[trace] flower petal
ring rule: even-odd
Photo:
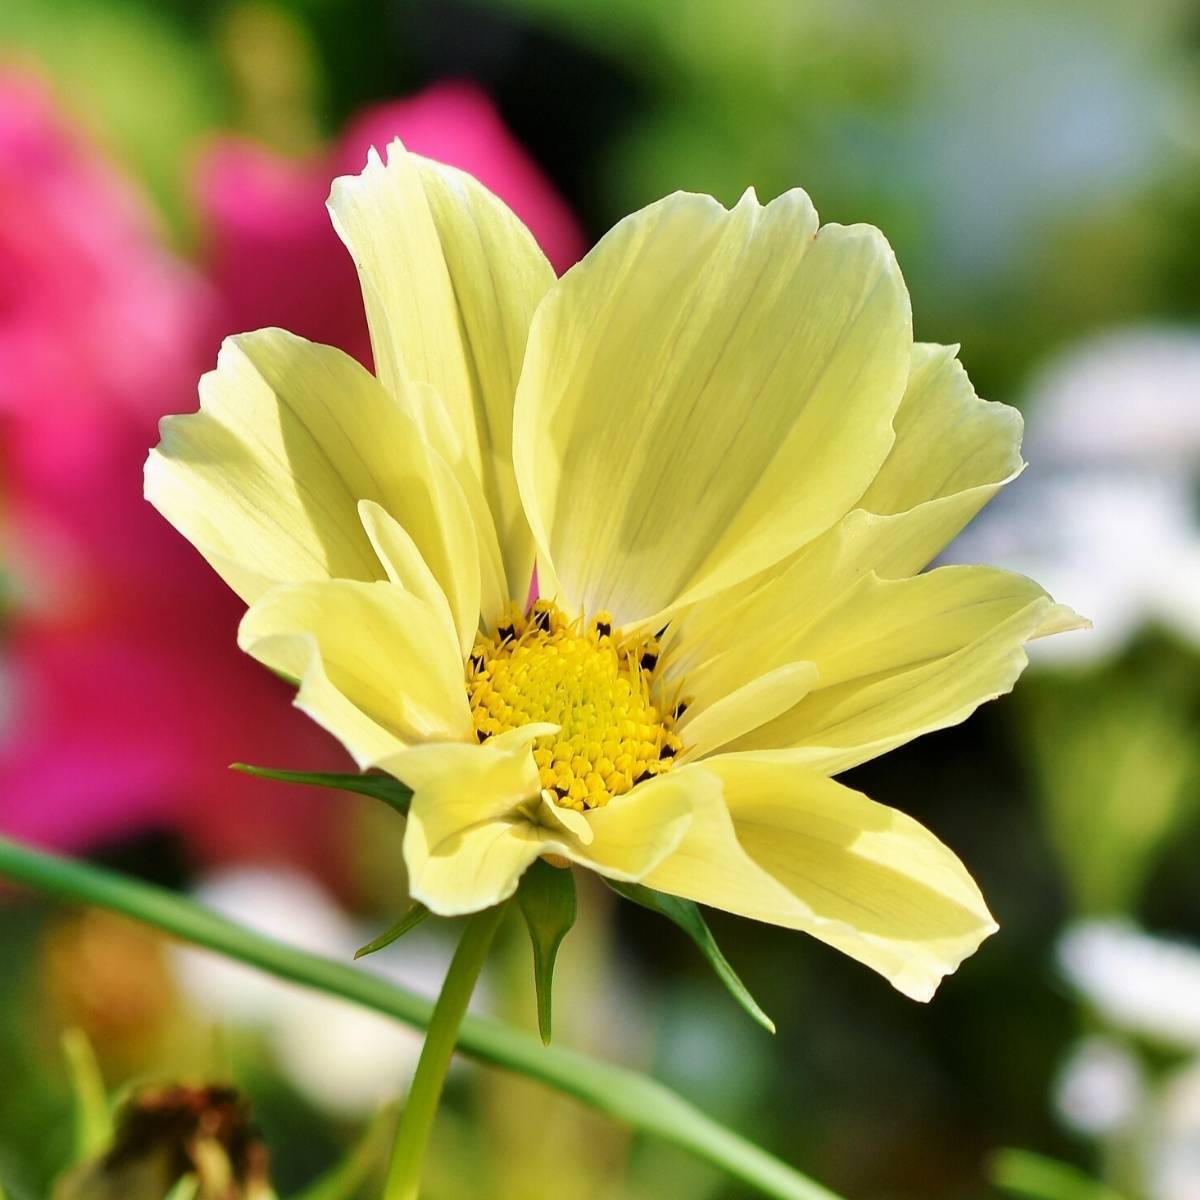
[[[903,581],[867,576],[839,602],[788,637],[787,657],[802,655],[816,664],[821,684],[787,712],[731,743],[730,750],[770,750],[787,747],[788,758],[833,775],[924,733],[963,721],[978,705],[1009,691],[1027,662],[1023,644],[1033,638],[1086,624],[1068,609],[1053,602],[1035,583],[1018,575],[983,567],[946,567]]]
[[[162,439],[146,463],[146,495],[249,604],[275,584],[334,578],[370,581],[385,575],[356,512],[359,500],[376,501],[404,526],[451,601],[458,623],[474,629],[479,617],[479,540],[465,501],[446,463],[426,445],[412,420],[368,372],[344,353],[277,330],[264,330],[225,341],[216,370],[202,379],[200,412],[163,420]]]
[[[458,647],[438,610],[395,584],[337,580],[275,587],[248,610],[238,631],[242,649],[276,671],[303,681],[297,704],[344,743],[362,767],[405,744],[436,739],[468,740],[473,733]]]
[[[1020,412],[1008,406],[978,398],[957,356],[957,347],[917,343],[913,348],[908,384],[894,422],[896,441],[874,480],[859,500],[858,508],[882,515],[901,513],[932,501],[989,488],[992,492],[1023,469],[1020,453],[1023,424]],[[946,543],[933,546],[925,560],[907,569],[920,570]]]
[[[747,734],[792,708],[817,684],[818,669],[811,662],[799,661],[776,666],[725,694],[707,706],[691,703],[677,731],[685,746],[680,762],[702,757]]]
[[[531,753],[533,740],[557,727],[533,724],[497,736],[485,744],[434,744],[416,747],[383,758],[376,764],[414,789],[403,846],[411,896],[440,915],[451,916],[481,910],[513,894],[523,871],[555,840],[555,834],[534,824],[520,809],[539,795],[538,772]]]
[[[657,776],[639,785],[630,792],[613,798],[607,805],[584,813],[593,833],[589,844],[575,844],[565,847],[565,856],[608,877],[630,882],[639,881],[675,850],[691,822],[694,805],[720,792],[713,777],[682,769]]]
[[[996,927],[977,888],[956,856],[918,823],[835,782],[790,763],[756,761],[740,755],[723,755],[706,761],[701,768],[722,780],[725,802],[699,808],[677,852],[642,880],[646,885],[754,919],[805,931],[884,975],[899,990],[918,1001],[931,998],[941,978],[954,970]]]
[[[513,400],[533,311],[554,280],[554,271],[526,228],[498,198],[464,172],[408,154],[397,140],[388,148],[386,165],[373,150],[361,175],[336,179],[328,204],[334,225],[354,258],[362,286],[376,368],[385,385],[411,402],[442,404],[449,421],[431,413],[426,432],[460,430],[467,463],[480,480],[495,517],[509,583],[509,595],[524,598],[532,571],[532,544],[519,501],[511,463]],[[409,390],[415,380],[432,384],[433,391],[414,393]],[[453,461],[449,448],[440,445],[442,454]]]
[[[903,391],[912,348],[908,297],[889,246],[874,228],[827,226],[818,233],[816,215],[803,192],[791,191],[763,208],[749,192],[732,212],[704,196],[676,194],[623,221],[551,289],[533,321],[514,417],[514,457],[522,498],[544,560],[538,567],[542,590],[574,609],[609,609],[621,624],[647,619],[681,600],[693,600],[763,570],[827,528],[850,508],[875,476],[893,441],[891,421]]]

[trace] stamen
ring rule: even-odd
[[[559,734],[536,740],[533,752],[542,787],[556,796],[558,804],[578,810],[600,807],[638,784],[670,769],[682,747],[671,711],[655,702],[652,674],[661,654],[658,640],[622,642],[608,613],[597,613],[590,622],[570,622],[550,601],[538,600],[527,617],[515,609],[504,613],[493,637],[479,637],[467,660],[467,687],[477,736],[481,743],[499,733],[536,721],[559,724]]]

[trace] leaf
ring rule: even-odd
[[[230,769],[256,777],[292,784],[320,787],[341,790],[364,795],[380,800],[403,815],[407,815],[413,791],[392,777],[382,774],[371,775],[347,773],[317,773],[290,771],[263,767],[242,763],[232,763]]]
[[[398,922],[369,942],[355,951],[354,958],[356,960],[388,946],[425,920],[430,914],[428,909],[422,904],[414,902]]]
[[[64,1032],[61,1039],[62,1050],[66,1059],[73,1097],[74,1117],[73,1162],[78,1163],[104,1152],[112,1141],[114,1129],[111,1112],[102,1076],[91,1044],[85,1033],[79,1028],[71,1028]]]
[[[553,976],[557,954],[562,941],[575,922],[577,907],[574,878],[571,870],[552,866],[539,858],[524,874],[518,892],[518,902],[525,919],[532,943],[538,1023],[543,1044],[549,1045],[551,1041]]]
[[[167,1194],[164,1200],[196,1200],[200,1189],[200,1182],[197,1176],[190,1173],[179,1178]]]
[[[997,1152],[990,1162],[989,1176],[997,1188],[1028,1200],[1123,1200],[1122,1195],[1073,1166],[1023,1150],[1007,1149]]]
[[[392,1139],[399,1105],[388,1105],[381,1109],[372,1120],[363,1135],[343,1160],[301,1192],[291,1197],[290,1200],[354,1200],[369,1180],[376,1167],[385,1162]]]
[[[690,1153],[772,1200],[840,1200],[834,1193],[703,1112],[691,1099],[636,1071],[555,1046],[544,1047],[526,1033],[500,1021],[468,1014],[459,1029],[458,1048],[475,1060],[524,1075],[592,1107],[629,1126]],[[0,877],[35,889],[62,902],[93,905],[134,918],[164,932],[283,979],[363,1006],[416,1028],[427,1028],[434,1005],[426,998],[353,965],[299,950],[223,918],[178,894],[93,865],[26,847],[0,834]]]
[[[606,878],[605,882],[617,893],[639,905],[670,919],[694,941],[709,964],[736,1000],[755,1021],[772,1034],[776,1031],[775,1024],[761,1009],[719,948],[698,906],[693,902],[653,890],[642,885],[617,881]]]

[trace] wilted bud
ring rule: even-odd
[[[233,1088],[217,1086],[200,1087],[171,1086],[140,1091],[122,1108],[112,1146],[105,1153],[75,1168],[59,1181],[53,1200],[164,1200],[180,1180],[191,1176],[196,1182],[195,1200],[274,1200],[269,1178],[269,1155],[250,1123],[248,1105]]]

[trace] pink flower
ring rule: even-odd
[[[238,606],[196,558],[179,545],[141,498],[140,464],[160,413],[188,403],[216,339],[219,300],[200,276],[162,250],[147,208],[63,119],[43,84],[9,73],[0,79],[0,457],[5,489],[6,558],[17,600],[7,616],[3,663],[5,712],[0,728],[0,831],[64,848],[154,825],[178,827],[204,855],[278,854],[314,862],[329,858],[328,830],[318,818],[324,807],[317,798],[276,792],[225,770],[233,757],[333,766],[342,757],[289,706],[287,690],[238,655],[233,639]]]
[[[234,634],[241,604],[141,498],[141,464],[160,414],[189,408],[198,376],[212,365],[220,333],[280,324],[369,359],[366,329],[352,263],[333,231],[323,204],[333,175],[360,169],[368,148],[400,136],[412,149],[469,170],[506,200],[533,230],[560,271],[582,254],[584,241],[566,206],[505,128],[486,96],[468,84],[446,84],[364,114],[333,152],[318,161],[291,162],[243,141],[225,139],[209,149],[199,176],[199,200],[210,227],[208,279],[166,252],[146,206],[62,118],[42,84],[11,74],[0,76],[0,455],[10,536],[6,554],[22,594],[7,623],[0,729],[0,832],[67,848],[153,826],[177,828],[204,858],[282,859],[325,871],[337,862],[338,815],[350,800],[238,777],[225,769],[235,759],[318,770],[348,769],[341,751],[290,706],[290,690],[237,652]]]
[[[238,330],[277,325],[345,349],[366,363],[369,347],[358,285],[350,258],[334,232],[324,206],[333,176],[360,171],[370,145],[382,150],[397,136],[413,151],[468,171],[507,202],[535,235],[559,273],[574,263],[587,247],[569,208],[504,125],[487,95],[469,83],[449,82],[432,86],[415,97],[374,107],[353,122],[332,154],[315,161],[291,162],[247,141],[225,139],[212,146],[202,162],[197,186],[210,228],[209,272],[228,305],[232,327]]]

